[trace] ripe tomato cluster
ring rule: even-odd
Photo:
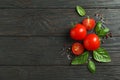
[[[82,23],[79,23],[75,24],[75,25],[70,31],[70,36],[72,39],[78,41],[74,43],[73,42],[72,49],[73,54],[77,55],[77,56],[83,53],[85,49],[86,50],[91,51],[98,49],[100,46],[100,40],[98,36],[94,33],[88,33],[88,31],[93,30],[96,24],[96,21],[92,18],[87,18],[83,19]],[[82,41],[82,43],[78,42],[81,41]]]
[[[112,37],[112,35],[109,29],[109,28],[104,25],[105,23],[103,19],[104,19],[102,15],[98,13],[95,14],[95,15],[96,20],[87,16],[87,18],[84,18],[81,23],[79,23],[75,24],[71,30],[70,31],[70,37],[75,41],[77,41],[72,44],[72,47],[67,49],[68,55],[72,50],[72,54],[74,54],[75,55],[71,62],[71,65],[78,65],[87,63],[88,65],[88,69],[91,73],[95,73],[96,69],[96,67],[94,61],[92,59],[96,60],[98,62],[111,62],[111,59],[108,53],[104,48],[100,47],[101,43],[103,43],[105,38],[106,40],[108,37]],[[86,15],[86,11],[80,6],[76,6],[76,10],[78,14],[82,17]],[[66,56],[68,57],[69,60],[70,58],[70,56]],[[89,53],[92,53],[92,55],[89,55]]]

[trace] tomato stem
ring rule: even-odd
[[[72,29],[75,25],[75,23],[71,22]]]
[[[91,19],[89,18],[91,17],[87,16],[88,19]]]

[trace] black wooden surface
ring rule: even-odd
[[[50,0],[0,0],[0,80],[120,80],[120,26],[120,1],[118,0]],[[63,46],[64,43],[69,44],[73,42],[69,37],[69,30],[71,27],[71,22],[80,22],[83,18],[79,17],[75,11],[75,9],[74,9],[76,5],[80,5],[84,7],[87,11],[87,15],[94,16],[94,14],[98,12],[102,14],[105,18],[108,26],[113,34],[113,37],[107,40],[102,46],[106,48],[108,51],[112,59],[112,63],[96,63],[97,68],[97,72],[94,74],[89,73],[86,67],[86,63],[85,65],[77,66],[69,66],[70,62],[67,58],[66,55],[61,55],[60,50]]]

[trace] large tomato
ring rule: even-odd
[[[94,28],[96,23],[94,19],[92,18],[85,18],[82,22],[82,24],[87,28],[85,29],[90,30]]]
[[[74,55],[79,55],[83,53],[84,52],[84,48],[82,44],[78,42],[74,42],[76,43],[73,43],[72,47],[72,51]]]
[[[87,33],[85,26],[81,24],[76,24],[70,31],[70,35],[72,39],[77,40],[83,40],[85,37]]]
[[[88,50],[95,50],[99,48],[100,46],[100,41],[99,37],[95,34],[94,33],[92,34],[88,34],[84,40],[84,47]]]

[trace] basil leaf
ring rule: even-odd
[[[95,29],[96,34],[97,33],[101,30],[102,24],[103,23],[99,21],[100,22],[97,22]]]
[[[87,52],[85,52],[81,55],[80,56],[76,56],[72,61],[71,64],[73,65],[77,65],[86,63],[88,59],[88,53],[90,52],[85,51]]]
[[[94,51],[93,52],[93,56],[96,61],[101,62],[111,62],[111,59],[108,53],[105,49],[101,48],[98,49]]]
[[[86,13],[84,9],[80,6],[76,6],[77,13],[81,16],[85,16]]]
[[[104,28],[104,32],[108,33],[110,31],[109,28],[105,27],[107,28]]]
[[[102,37],[107,36],[105,35],[109,32],[109,28],[105,27],[106,28],[102,28],[102,22],[97,22],[95,29],[96,34],[100,37]]]
[[[109,28],[105,27],[107,28],[101,29],[98,33],[98,35],[99,37],[103,37],[109,32]]]
[[[88,63],[88,68],[91,73],[95,73],[96,69],[95,63],[93,61],[89,60]]]

